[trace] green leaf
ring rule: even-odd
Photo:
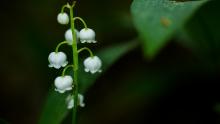
[[[40,118],[39,124],[60,124],[61,122],[66,116],[68,112],[66,106],[65,100],[67,96],[67,94],[61,94],[57,92],[54,91],[54,87],[52,87],[49,92],[46,102],[43,109],[42,114]]]
[[[47,100],[43,109],[39,124],[58,124],[62,122],[62,121],[66,116],[68,112],[67,108],[66,107],[65,99],[67,96],[67,94],[60,94],[54,91],[54,90],[53,86],[52,88],[49,92],[49,94]],[[109,47],[99,51],[97,54],[102,60],[103,64],[103,72],[104,72],[121,57],[128,52],[135,48],[138,44],[138,43],[135,39],[134,41],[113,45]],[[83,71],[82,64],[80,66],[79,77],[80,89],[80,93],[85,93],[87,89],[91,86],[100,75],[101,74],[98,74],[92,75]]]
[[[143,40],[143,45],[145,54],[150,58],[153,58],[172,36],[178,28],[182,27],[184,24],[200,6],[206,2],[207,1],[194,1],[180,2],[165,0],[134,0],[132,4],[131,9],[132,14],[134,23],[136,28],[139,33],[140,36]]]
[[[210,1],[198,11],[195,15],[186,25],[183,33],[185,33],[186,38],[180,41],[187,47],[190,48],[194,55],[202,61],[203,67],[205,63],[208,67],[208,68],[212,68],[217,70],[217,66],[218,68],[220,64],[220,55],[219,57],[220,51],[220,34],[219,36],[220,28],[220,17],[215,14],[220,11],[219,4],[220,6],[220,1]]]

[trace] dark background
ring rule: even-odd
[[[100,124],[118,124],[122,123],[133,124],[146,124],[168,123],[179,124],[216,124],[220,122],[218,113],[215,111],[215,107],[220,100],[219,86],[220,76],[219,70],[209,68],[201,69],[199,65],[200,61],[186,48],[172,41],[162,51],[153,61],[146,60],[142,55],[141,46],[125,56],[112,66],[108,72],[104,74],[89,90],[85,95],[87,108],[80,110],[80,123],[85,124],[89,123]],[[62,5],[68,1],[48,0],[25,0],[15,1],[2,1],[1,4],[0,24],[1,29],[0,62],[0,86],[0,117],[12,124],[36,124],[39,119],[42,108],[46,98],[49,87],[53,84],[53,80],[59,72],[54,72],[54,70],[48,68],[48,63],[47,58],[49,53],[54,50],[57,43],[63,40],[65,31],[68,27],[59,25],[56,20],[57,13],[59,13]],[[77,15],[85,19],[89,27],[93,28],[96,32],[97,38],[99,42],[95,50],[116,43],[131,40],[137,36],[135,29],[133,27],[130,14],[130,8],[131,0],[113,0],[109,1],[97,0],[82,0],[77,2],[76,11]],[[63,123],[69,123],[70,117],[68,117]],[[158,89],[154,89],[153,85],[158,85]],[[150,84],[143,88],[145,83]],[[146,90],[156,91],[149,93]]]

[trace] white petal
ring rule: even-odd
[[[55,89],[55,91],[57,91],[62,94],[63,93],[66,91],[64,90]]]
[[[62,66],[63,67],[65,67],[68,63],[68,61],[67,61],[63,63]]]
[[[81,43],[86,43],[86,40],[81,40]]]
[[[92,39],[92,43],[97,43],[97,41],[93,40]]]
[[[72,90],[72,87],[69,87],[64,90],[68,90],[66,91]]]
[[[85,97],[81,94],[78,94],[79,106],[81,107],[85,107],[84,98]]]
[[[61,66],[59,65],[54,65],[53,67],[57,69],[61,68]]]
[[[92,70],[91,73],[93,74],[97,72]]]
[[[85,72],[89,72],[89,69],[85,68]]]
[[[74,106],[74,100],[72,95],[68,95],[66,99],[67,107],[67,109],[72,109]]]
[[[53,64],[49,64],[48,67],[52,68],[53,66]]]
[[[74,106],[74,100],[72,99],[68,102],[67,107],[68,109],[72,109]]]

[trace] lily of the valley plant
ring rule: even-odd
[[[48,58],[49,62],[49,67],[57,69],[64,67],[64,68],[61,75],[57,77],[54,81],[55,89],[58,93],[69,93],[68,97],[66,99],[66,103],[67,109],[73,109],[73,124],[76,124],[77,107],[79,106],[84,108],[85,104],[83,101],[84,97],[84,96],[78,92],[78,84],[79,86],[78,77],[78,72],[79,68],[78,61],[78,54],[84,50],[88,51],[90,56],[89,57],[85,59],[83,63],[85,68],[85,72],[89,72],[93,74],[97,72],[101,72],[101,69],[102,63],[99,57],[94,55],[92,51],[88,48],[84,47],[78,50],[77,43],[98,43],[95,39],[95,34],[94,30],[90,29],[82,18],[74,16],[74,11],[75,3],[77,2],[73,2],[72,6],[68,3],[62,7],[61,12],[58,14],[57,19],[58,23],[63,24],[61,25],[66,25],[70,24],[70,26],[65,33],[65,39],[64,41],[59,43],[56,48],[54,52],[51,52]],[[60,46],[65,45],[73,47],[72,48],[73,63],[69,64],[68,63],[68,59],[67,55],[63,52],[59,50]],[[75,28],[75,21],[77,20],[81,21],[84,26],[84,28],[80,30],[80,32],[76,29]],[[74,69],[73,70],[73,75],[68,75],[66,74],[66,70],[70,68]],[[65,11],[64,13],[65,8],[69,10],[69,16]]]

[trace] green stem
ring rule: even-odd
[[[64,76],[66,72],[67,69],[71,67],[74,68],[74,66],[73,65],[69,65],[67,66],[63,69],[62,76]]]
[[[74,17],[74,21],[78,19],[79,20],[82,22],[85,28],[86,29],[87,29],[87,25],[84,20],[80,17]]]
[[[63,45],[64,44],[68,44],[68,42],[66,41],[62,41],[64,42],[60,42],[57,46],[55,50],[56,54],[59,50],[59,47]]]
[[[73,72],[74,84],[73,97],[74,101],[73,114],[72,122],[73,124],[77,124],[77,110],[78,104],[77,106],[78,100],[78,59],[77,44],[76,34],[75,30],[74,17],[73,19],[74,15],[73,10],[74,6],[71,6],[70,11],[70,17],[71,27],[73,38],[72,50],[73,54],[73,61],[74,69],[73,67],[74,74]],[[75,6],[75,1],[74,4]]]
[[[81,48],[79,51],[78,49],[78,54],[83,51],[86,50],[90,53],[90,57],[93,57],[94,56],[92,51],[88,48],[86,47]]]
[[[61,13],[64,13],[65,8],[69,8],[69,5],[67,4],[65,5],[63,5],[61,11]]]
[[[74,1],[72,6],[70,4],[68,3],[62,6],[61,13],[64,13],[65,8],[71,9],[71,7],[73,8],[75,5],[76,1]]]

